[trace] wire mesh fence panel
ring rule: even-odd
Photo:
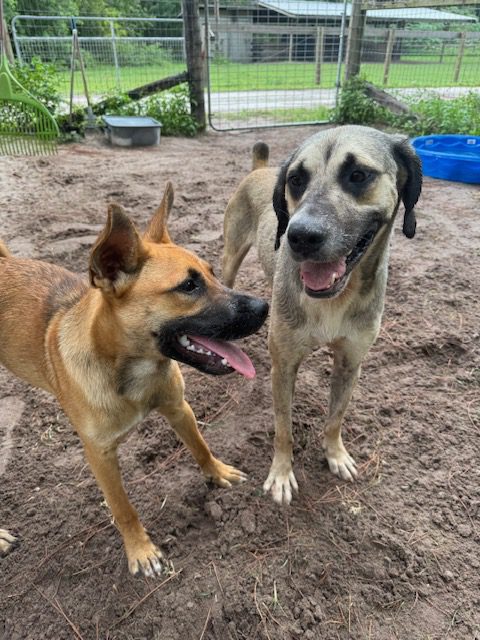
[[[73,92],[76,103],[84,101],[84,89],[79,70],[78,58],[72,61],[73,28],[77,29],[81,54],[86,72],[89,91],[94,99],[106,94],[126,92],[148,83],[185,71],[185,48],[182,19],[177,17],[156,18],[73,16],[34,16],[18,15],[12,19],[13,39],[17,57],[21,62],[30,63],[35,57],[56,67],[59,90],[65,99],[69,94],[73,63]]]
[[[325,121],[336,101],[339,83],[350,75],[360,74],[374,84],[401,95],[429,89],[446,98],[480,90],[480,2],[445,8],[395,7],[395,2],[381,2],[386,8],[376,9],[374,0],[356,0],[352,3],[322,2],[315,0],[257,0],[252,2],[210,0],[205,18],[205,39],[208,51],[210,123],[216,130]]]
[[[467,3],[457,7],[453,5],[446,8],[413,7],[393,8],[395,3],[384,3],[390,8],[368,9],[363,4],[360,18],[356,23],[350,22],[347,38],[347,54],[352,41],[358,41],[360,48],[357,64],[360,75],[369,81],[400,96],[428,90],[445,98],[452,98],[480,88],[480,3]],[[350,63],[355,71],[355,60],[347,59],[347,76]],[[376,3],[372,0],[370,7]]]
[[[334,106],[338,74],[338,60],[341,44],[345,5],[337,3],[290,0],[269,0],[269,2],[209,2],[205,23],[209,68],[208,78],[210,125],[220,130],[266,126],[323,122],[328,119],[329,110]]]

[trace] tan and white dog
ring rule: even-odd
[[[378,335],[383,311],[387,277],[390,239],[401,200],[405,207],[403,232],[409,239],[415,235],[416,221],[413,209],[421,193],[422,177],[420,162],[407,138],[360,126],[344,126],[323,131],[307,139],[279,169],[267,167],[269,149],[263,142],[254,146],[253,170],[242,182],[229,202],[225,213],[223,275],[226,285],[232,286],[241,263],[251,246],[256,245],[260,262],[273,288],[269,340],[275,425],[275,450],[270,472],[264,486],[277,502],[291,503],[292,490],[298,489],[292,466],[292,403],[297,372],[302,360],[315,348],[326,344],[332,349],[334,358],[329,409],[323,444],[330,470],[348,481],[357,475],[355,462],[344,446],[341,435],[341,424],[365,355]]]

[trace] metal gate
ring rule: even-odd
[[[72,46],[72,26],[77,28],[83,58],[92,95],[99,96],[114,92],[126,92],[144,84],[186,71],[185,46],[183,31],[183,20],[179,18],[145,18],[81,16],[46,16],[18,15],[12,19],[12,34],[17,57],[22,62],[29,63],[36,57],[55,66],[60,92],[64,97],[69,93]],[[83,86],[77,73],[74,79],[74,95],[81,101],[83,97]]]
[[[353,75],[359,72],[366,79],[405,100],[421,91],[447,99],[473,92],[480,93],[480,43],[479,20],[475,13],[456,6],[434,8],[420,7],[396,8],[394,2],[383,2],[384,8],[378,9],[373,1],[361,3],[363,18],[354,20],[351,2],[332,2],[316,0],[253,0],[247,3],[236,0],[210,0],[205,18],[205,45],[208,55],[208,100],[210,125],[216,130],[226,130],[299,124],[314,124],[327,121],[331,109],[336,105],[345,68]]]
[[[341,63],[345,46],[345,27],[347,3],[309,2],[293,0],[271,0],[252,3],[214,1],[213,5],[206,3],[209,8],[204,17],[204,35],[208,64],[208,102],[209,122],[212,128],[223,131],[256,127],[272,127],[323,123],[328,121],[329,111],[335,106],[340,85]],[[320,3],[323,7],[320,15],[317,9]]]

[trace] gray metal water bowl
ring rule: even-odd
[[[158,145],[160,141],[161,127],[161,123],[154,119],[149,117],[129,116],[119,116],[105,115],[103,119],[105,123],[105,134],[110,143],[114,145],[126,147],[139,146],[147,146]]]

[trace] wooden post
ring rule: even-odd
[[[445,40],[442,40],[440,55],[439,62],[440,64],[443,63],[444,56],[445,52],[446,42]]]
[[[321,66],[323,61],[324,55],[324,28],[318,26],[316,36],[315,59],[315,82],[318,86],[321,81]]]
[[[292,62],[293,58],[293,34],[290,34],[289,39],[289,50],[288,61],[291,62]]]
[[[10,38],[8,30],[7,23],[5,19],[3,19],[3,36],[5,52],[6,57],[10,64],[14,64],[14,56]]]
[[[465,48],[466,36],[466,32],[462,32],[460,37],[460,41],[459,48],[456,61],[453,80],[455,83],[458,82],[460,72],[464,53]]]
[[[346,58],[345,79],[348,79],[359,74],[361,61],[361,52],[366,15],[366,11],[361,9],[363,0],[353,0],[351,7],[351,13],[350,17]]]
[[[191,104],[191,112],[197,123],[200,131],[205,130],[206,126],[205,100],[204,93],[204,76],[203,72],[204,58],[204,54],[202,47],[198,0],[182,0],[182,8],[184,27],[185,46],[189,79],[189,83]]]
[[[383,86],[386,86],[388,81],[389,72],[392,56],[395,38],[395,29],[389,29],[384,65]]]

